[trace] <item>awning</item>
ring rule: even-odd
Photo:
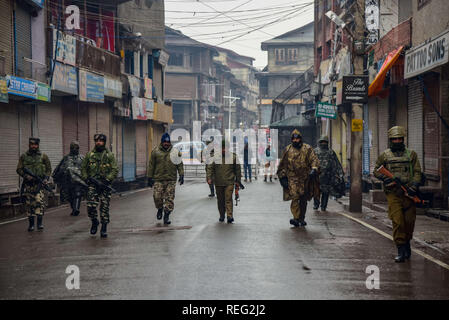
[[[389,53],[382,66],[376,77],[372,83],[370,84],[368,92],[368,96],[374,96],[381,92],[386,76],[387,72],[391,69],[398,59],[404,48],[404,46],[402,46],[397,49]]]

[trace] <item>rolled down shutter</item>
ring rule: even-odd
[[[389,98],[385,99],[377,98],[378,114],[378,139],[379,153],[381,153],[389,147],[388,139],[389,121],[389,114],[388,99]]]
[[[423,107],[424,115],[424,173],[440,177],[440,122],[441,122],[437,114],[426,98],[424,98],[424,109]],[[439,79],[434,77],[430,77],[424,81],[435,108],[440,112],[439,93]]]
[[[107,104],[97,104],[92,103],[88,104],[89,116],[89,145],[91,150],[94,146],[93,136],[97,133],[102,133],[106,135],[109,140],[110,138],[110,127],[111,111]],[[108,140],[107,145],[110,145]]]
[[[408,126],[408,147],[414,150],[417,154],[422,167],[423,163],[423,98],[422,94],[421,85],[419,81],[415,80],[410,80],[408,86],[408,120],[407,118]]]
[[[121,118],[114,117],[113,124],[113,133],[112,150],[116,158],[118,169],[119,167],[118,177],[123,177],[123,166],[122,147],[123,143],[122,128],[122,122]]]
[[[363,120],[364,124],[363,129],[363,174],[367,176],[370,172],[370,158],[369,137],[369,111],[368,106],[366,103],[363,108]]]
[[[136,133],[135,122],[130,120],[123,120],[123,177],[125,182],[131,181],[135,181],[136,165]]]
[[[15,31],[16,35],[15,39],[17,51],[16,54],[17,59],[16,63],[17,69],[17,76],[22,77],[31,78],[31,64],[23,59],[26,58],[32,59],[31,46],[31,17],[29,12],[17,5],[15,12]]]
[[[78,103],[77,109],[78,111],[77,127],[78,133],[78,140],[80,144],[80,154],[85,155],[89,150],[89,143],[90,139],[89,134],[89,120],[88,105],[86,104]]]
[[[64,154],[68,154],[70,151],[70,144],[73,140],[77,140],[77,135],[78,131],[77,124],[78,124],[77,117],[77,106],[75,101],[64,101],[64,104],[62,105],[63,113],[63,146]]]
[[[137,121],[136,124],[136,173],[137,177],[146,175],[147,157],[147,121]]]
[[[369,134],[370,152],[369,150],[370,156],[370,173],[374,171],[375,164],[379,155],[378,142],[377,126],[378,122],[378,115],[376,98],[370,98],[369,101]]]
[[[2,103],[0,110],[0,135],[2,139],[0,157],[0,193],[14,192],[18,190],[19,178],[16,172],[17,163],[20,155],[19,146],[19,138],[18,113],[15,104],[11,103],[7,105]]]
[[[2,0],[0,3],[0,61],[0,75],[5,74],[12,74],[13,57],[12,40],[13,23],[12,22],[12,8],[10,0]]]
[[[40,139],[40,150],[48,156],[51,162],[52,170],[58,165],[63,156],[63,144],[62,121],[62,109],[59,104],[43,104],[38,106],[37,105],[38,119],[38,136]]]

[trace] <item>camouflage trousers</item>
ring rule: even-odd
[[[37,215],[43,215],[45,206],[45,197],[44,190],[41,189],[38,193],[35,186],[31,185],[32,186],[24,186],[23,194],[25,205],[25,209],[29,217],[33,217]]]
[[[234,185],[230,185],[228,186],[215,186],[216,190],[217,200],[218,209],[220,214],[220,217],[224,218],[226,212],[228,217],[233,217],[233,199],[232,197],[234,189]]]
[[[294,218],[295,219],[299,219],[300,221],[304,221],[306,213],[307,205],[307,200],[306,196],[302,195],[304,196],[297,196],[292,199],[291,206],[291,212]]]
[[[416,217],[416,206],[412,200],[404,196],[399,196],[393,193],[387,193],[386,195],[388,203],[388,217],[392,220],[393,234],[393,238],[396,245],[402,245],[409,241],[413,238],[413,235]]]
[[[176,181],[159,181],[154,183],[153,196],[155,205],[157,209],[164,208],[164,211],[170,211],[170,212],[174,210],[174,201],[175,195]]]
[[[111,192],[107,190],[97,189],[94,185],[89,185],[87,193],[87,205],[88,215],[91,220],[98,217],[97,208],[100,204],[100,213],[101,223],[110,223],[109,209],[111,196]]]

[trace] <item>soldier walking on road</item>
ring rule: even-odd
[[[401,183],[406,186],[408,195],[412,197],[416,195],[422,178],[422,173],[420,163],[417,155],[415,151],[407,149],[404,144],[405,134],[405,129],[400,126],[396,126],[388,130],[388,135],[390,148],[384,151],[377,160],[373,173],[375,177],[383,181],[384,189],[388,203],[388,214],[393,226],[393,238],[398,250],[398,254],[395,258],[395,262],[403,262],[411,257],[411,249],[410,242],[413,237],[413,233],[416,219],[416,207],[414,201],[407,196],[400,186]],[[387,177],[381,174],[376,170],[383,166],[394,175],[393,179]]]
[[[311,200],[313,196],[319,195],[319,183],[318,179],[319,161],[312,147],[302,142],[302,136],[296,128],[291,135],[291,139],[292,143],[286,147],[281,158],[277,173],[281,184],[284,189],[283,196],[284,201],[292,200],[291,205],[291,210],[293,217],[289,223],[296,227],[300,226],[306,226],[305,217],[307,206],[307,201]]]
[[[98,219],[97,206],[100,205],[101,229],[101,238],[107,238],[107,225],[110,221],[109,208],[112,190],[111,185],[118,173],[118,169],[114,155],[106,147],[106,135],[102,134],[95,134],[94,138],[95,146],[93,150],[87,153],[82,163],[81,171],[83,180],[87,182],[88,186],[87,197],[87,205],[88,215],[91,220],[92,224],[90,232],[93,236],[96,234],[99,223]]]
[[[222,151],[221,162],[217,163],[219,159],[215,159],[207,168],[207,182],[210,184],[214,183],[216,188],[217,202],[220,216],[219,221],[223,222],[225,218],[225,214],[227,214],[227,223],[234,223],[233,212],[233,200],[232,195],[234,190],[234,186],[239,187],[241,186],[241,167],[239,163],[238,158],[235,153],[231,153],[232,162],[228,164],[226,162],[226,153],[231,151],[226,150],[225,140],[222,140]]]
[[[329,148],[329,140],[327,136],[322,136],[318,142],[318,147],[314,149],[315,152],[319,160],[320,166],[320,170],[319,179],[321,195],[321,211],[326,211],[329,195],[333,195],[341,198],[340,187],[344,182],[344,172],[335,152]],[[314,198],[314,209],[317,210],[320,205],[320,196]]]
[[[210,185],[209,183],[210,193],[208,196],[210,198],[216,197],[215,196],[215,190],[214,185],[212,182]],[[213,159],[214,155],[214,151],[213,148],[209,155],[210,159]],[[213,143],[213,136],[211,139],[206,142],[206,144],[207,146]],[[206,160],[205,168],[206,172],[206,176],[207,174],[207,169],[209,165],[208,163],[207,165],[207,158]],[[204,150],[207,151],[207,148]]]
[[[47,184],[51,173],[51,164],[48,156],[40,151],[39,148],[40,139],[31,137],[29,140],[29,150],[20,157],[16,172],[23,178],[21,189],[21,194],[25,199],[25,206],[28,217],[29,223],[28,231],[34,231],[34,227],[35,221],[34,217],[37,216],[37,226],[38,230],[43,230],[43,224],[42,226],[45,204],[45,196],[42,184]],[[29,173],[23,172],[28,171]]]
[[[80,212],[81,197],[82,198],[84,189],[87,189],[87,185],[82,179],[81,168],[83,160],[83,156],[79,154],[79,141],[72,141],[70,145],[70,153],[64,157],[54,171],[52,176],[55,182],[59,185],[61,194],[61,202],[69,201],[72,210],[71,215],[74,216],[78,216]]]
[[[164,133],[161,139],[161,144],[153,150],[150,157],[147,176],[148,176],[148,184],[150,187],[154,187],[153,196],[155,205],[157,209],[157,219],[162,220],[162,213],[164,213],[163,220],[166,225],[170,224],[169,216],[174,209],[174,203],[175,193],[177,174],[179,174],[179,181],[180,185],[184,184],[184,169],[181,154],[179,151],[173,156],[172,151],[176,152],[176,149],[174,150],[168,133]],[[178,161],[180,163],[174,163]]]

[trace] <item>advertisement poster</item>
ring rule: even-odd
[[[0,77],[0,102],[4,103],[8,103],[9,102],[8,95],[8,91],[7,82],[6,78],[2,77]]]
[[[55,90],[73,95],[78,95],[78,82],[77,69],[74,67],[57,62],[56,62],[53,75],[52,89]]]
[[[103,76],[100,76],[83,70],[79,70],[79,97],[80,101],[95,102],[100,103],[104,103],[104,80]]]
[[[146,106],[143,101],[144,99],[137,97],[133,97],[132,100],[132,105],[133,119],[136,120],[147,120],[146,110]]]

